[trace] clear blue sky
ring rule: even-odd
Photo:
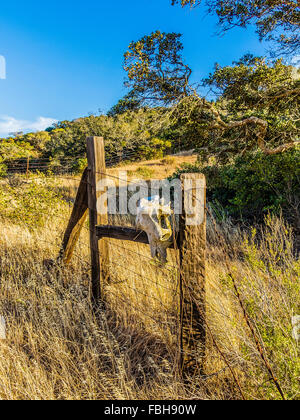
[[[260,44],[253,29],[235,29],[221,38],[214,35],[216,28],[216,17],[206,16],[204,9],[193,10],[170,7],[171,0],[116,0],[112,1],[90,0],[86,2],[75,0],[52,0],[47,2],[18,0],[2,2],[0,17],[0,54],[6,58],[7,76],[5,80],[0,79],[0,136],[8,135],[8,131],[41,129],[53,120],[72,119],[100,111],[105,112],[125,94],[123,86],[124,74],[122,67],[122,56],[129,43],[155,30],[183,33],[183,42],[185,46],[185,58],[194,71],[193,80],[199,80],[208,75],[216,61],[225,66],[248,52],[262,55],[265,51],[264,45]]]

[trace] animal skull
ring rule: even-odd
[[[147,233],[150,245],[152,258],[158,258],[161,263],[166,263],[167,259],[167,248],[172,244],[172,229],[169,217],[172,213],[170,203],[168,205],[164,205],[164,201],[159,199],[159,196],[146,198],[142,198],[140,202],[137,211],[136,224],[138,229],[144,230]],[[161,227],[164,220],[166,228]]]

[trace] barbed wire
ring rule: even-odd
[[[134,310],[139,317],[150,319],[162,328],[162,335],[167,329],[174,332],[180,330],[180,314],[179,307],[180,303],[179,284],[182,267],[176,262],[172,265],[160,266],[154,262],[153,258],[144,254],[145,245],[135,241],[138,251],[123,242],[119,244],[106,238],[101,239],[108,243],[109,247],[122,252],[122,258],[126,259],[125,263],[115,251],[109,253],[109,268],[117,267],[114,274],[118,279],[117,283],[113,281],[103,285],[106,294],[116,299],[114,306],[118,310],[118,303],[124,303],[126,309],[125,314],[129,314]],[[69,208],[74,199],[79,182],[84,182],[87,186],[91,186],[89,180],[82,180],[79,175],[74,176],[74,168],[71,159],[63,160],[65,173],[61,173],[60,169],[56,169],[52,161],[49,165],[44,161],[39,163],[32,163],[33,171],[48,172],[57,184],[51,187],[64,189],[65,195],[64,203],[68,197]],[[83,272],[90,273],[91,269],[91,262],[88,255],[84,256],[78,249],[84,249],[88,252],[90,244],[82,239],[78,243],[78,248],[72,252],[77,261],[87,267]],[[48,210],[41,210],[43,216],[49,220],[59,220],[66,224],[69,220],[69,214],[63,215],[61,213],[55,214]],[[39,237],[38,241],[46,244],[50,249],[53,243],[58,250],[57,256],[53,259],[55,265],[61,265],[58,257],[62,245],[61,240],[50,241]],[[134,152],[121,156],[117,155],[106,160],[107,166],[124,163],[125,158],[134,158]],[[96,174],[120,181],[128,182],[128,180],[106,172],[97,171]],[[17,168],[28,172],[31,178],[30,165],[24,163]],[[86,222],[82,227],[83,231],[90,233],[92,228]],[[132,285],[133,279],[128,278],[128,274],[132,274],[138,278]],[[32,179],[46,179],[44,177],[32,174]],[[201,275],[201,271],[197,272],[190,269],[189,274]],[[166,290],[166,296],[161,297],[161,289]],[[140,301],[149,302],[149,305],[142,304],[138,305]],[[125,274],[127,278],[123,281],[119,280]],[[59,231],[59,239],[64,231]],[[61,185],[65,180],[70,183]],[[146,188],[143,184],[138,186],[142,188]],[[132,256],[132,260],[128,258],[128,254]],[[166,316],[166,321],[160,318]],[[149,262],[146,267],[144,261]],[[147,185],[147,193],[150,190]],[[160,316],[154,316],[153,312]],[[179,346],[175,346],[179,352]],[[155,284],[155,288],[150,286]],[[179,341],[178,337],[174,339]],[[123,274],[120,269],[124,270]],[[117,214],[114,216],[122,216]]]
[[[6,167],[8,172],[19,171],[23,172],[33,170],[60,170],[70,170],[70,172],[75,171],[75,168],[79,161],[86,158],[81,154],[80,155],[60,158],[61,157],[39,158],[22,158],[11,160],[7,160],[2,162]],[[109,156],[110,157],[105,160],[108,167],[130,161],[133,159],[137,160],[137,158],[140,162],[144,161],[140,158],[139,152],[133,149],[133,150],[120,153],[121,152],[108,152]],[[67,169],[66,167],[66,163],[73,163]]]
[[[144,280],[146,280],[156,285],[157,286],[161,287],[168,291],[174,291],[174,289],[171,289],[160,283],[154,281],[147,276],[146,277],[143,273],[139,273],[131,269],[124,265],[118,263],[114,261],[113,263],[110,263],[114,266],[122,267],[123,268],[127,271],[136,275],[142,278],[144,282]],[[100,254],[99,255],[100,257]]]
[[[110,288],[109,293],[113,296],[115,296],[118,300],[137,311],[138,313],[142,314],[156,323],[162,326],[164,326],[169,323],[165,322],[163,322],[160,320],[154,317],[148,313],[144,312],[144,311],[142,308],[135,305],[130,301],[128,299],[124,299],[124,296],[119,296],[121,295],[114,293]],[[169,313],[169,310],[166,312],[164,313]]]

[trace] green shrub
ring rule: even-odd
[[[0,189],[0,211],[1,219],[9,221],[16,224],[25,224],[27,227],[32,228],[44,226],[52,217],[59,214],[62,208],[63,202],[62,198],[57,192],[53,181],[42,174],[37,177],[32,177],[28,180],[21,176],[15,176],[9,179],[7,183],[2,185]]]
[[[161,159],[164,155],[166,150],[170,148],[171,148],[171,144],[169,141],[159,138],[152,138],[147,140],[148,141],[143,144],[139,146],[138,145],[137,151],[140,158],[148,160],[153,159]]]
[[[0,178],[5,177],[7,174],[7,167],[5,163],[3,162],[3,158],[0,157]]]
[[[80,158],[76,160],[73,165],[73,169],[74,173],[82,173],[87,166],[87,158]]]
[[[148,179],[152,178],[154,174],[154,170],[150,168],[144,167],[139,167],[135,172],[135,174],[143,178],[147,178]]]
[[[299,216],[300,180],[300,150],[291,150],[280,154],[267,156],[260,153],[251,154],[235,159],[232,163],[221,166],[203,166],[199,164],[192,165],[188,164],[183,165],[174,173],[173,177],[179,177],[181,173],[194,172],[201,172],[205,174],[207,179],[207,196],[209,201],[222,204],[227,213],[237,219],[262,222],[267,213],[278,214],[282,211],[286,217],[293,226],[297,225]]]
[[[175,158],[170,156],[169,156],[165,157],[165,158],[161,160],[161,163],[165,165],[173,165],[175,162]]]
[[[299,281],[300,269],[299,260],[294,258],[293,249],[293,236],[290,227],[281,219],[269,216],[265,217],[264,226],[258,234],[253,228],[251,237],[244,240],[243,247],[245,259],[244,264],[248,266],[248,273],[243,275],[239,274],[239,290],[243,297],[243,301],[249,316],[263,345],[264,350],[273,367],[276,376],[281,383],[285,377],[284,391],[288,399],[294,399],[299,390],[300,359],[297,349],[297,341],[293,338],[292,321],[293,314],[300,314],[300,285]],[[281,399],[272,381],[265,381],[261,378],[263,394],[269,399]],[[252,368],[248,374],[258,378],[263,370],[259,363],[252,363]],[[253,347],[244,345],[244,357],[253,360]],[[259,240],[258,236],[262,237],[263,241]]]

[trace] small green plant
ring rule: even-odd
[[[175,161],[175,158],[173,157],[168,156],[166,157],[165,158],[161,160],[161,163],[165,165],[174,165]]]
[[[147,178],[148,179],[152,178],[154,174],[154,170],[150,168],[144,167],[139,167],[135,172],[135,174],[143,178]]]
[[[200,165],[201,164],[195,163],[196,164],[183,163],[183,164],[179,166],[176,170],[173,175],[168,178],[170,181],[176,178],[180,178],[181,173],[182,174],[189,173],[200,173],[204,170],[203,169]]]
[[[38,177],[32,175],[28,180],[23,176],[17,176],[9,178],[7,183],[0,188],[0,210],[1,218],[5,220],[9,219],[12,223],[19,224],[25,224],[29,228],[41,227],[54,216],[60,212],[64,203],[61,196],[57,192],[55,188],[54,181],[50,178],[46,178],[45,174],[39,174]]]
[[[72,166],[74,173],[78,173],[78,174],[82,173],[87,166],[87,158],[79,158],[74,162]]]
[[[6,176],[7,174],[7,167],[5,163],[4,162],[3,158],[0,157],[0,178],[2,178]]]

